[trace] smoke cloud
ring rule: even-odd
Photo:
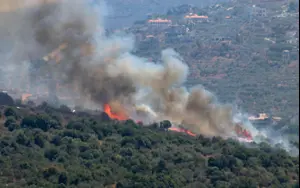
[[[184,124],[189,129],[194,132],[210,136],[225,136],[232,135],[234,127],[233,113],[230,106],[219,104],[211,93],[199,86],[189,90],[184,87],[184,83],[188,75],[188,67],[174,50],[168,49],[161,52],[161,61],[156,63],[149,62],[143,58],[135,56],[131,53],[134,42],[131,36],[105,36],[103,18],[98,16],[101,11],[96,11],[83,0],[68,0],[51,3],[41,3],[28,8],[15,10],[13,14],[1,18],[1,28],[5,28],[2,33],[6,33],[10,40],[10,49],[4,53],[7,62],[19,71],[23,61],[30,61],[41,58],[62,44],[68,45],[62,52],[62,60],[59,64],[54,61],[49,61],[46,72],[53,74],[56,80],[62,81],[77,89],[83,99],[91,101],[100,107],[107,103],[117,103],[122,105],[112,105],[113,110],[125,111],[132,118],[142,118],[133,113],[136,106],[143,105],[148,107],[155,113],[155,117],[152,121],[167,119],[178,125]]]

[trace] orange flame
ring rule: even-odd
[[[251,140],[253,139],[251,134],[252,133],[242,128],[243,127],[239,124],[236,124],[235,129],[236,134],[240,137],[243,137],[249,139],[247,140]]]
[[[33,94],[26,93],[22,94],[21,99],[22,103],[23,102],[28,99],[28,98],[32,96],[32,95]]]
[[[120,121],[127,120],[128,118],[125,114],[112,112],[111,106],[108,104],[104,104],[104,111],[111,119],[115,119]]]
[[[190,131],[186,129],[180,128],[172,127],[168,129],[168,130],[172,131],[185,133],[191,136],[195,137],[197,135],[195,134]]]

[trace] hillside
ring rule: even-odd
[[[242,111],[252,114],[264,112],[271,113],[284,119],[284,125],[289,124],[291,119],[299,118],[299,78],[299,42],[299,25],[299,13],[296,9],[296,2],[287,3],[280,1],[262,3],[245,1],[230,1],[203,8],[189,5],[184,5],[173,8],[161,15],[153,15],[152,19],[159,18],[169,19],[172,23],[167,27],[152,26],[145,21],[138,22],[128,31],[135,33],[139,47],[136,54],[156,60],[161,49],[172,47],[181,55],[190,68],[191,72],[187,84],[191,86],[198,84],[203,85],[215,94],[223,102],[236,103]],[[190,14],[207,15],[207,20],[196,19],[190,20],[183,18]],[[255,14],[255,10],[264,10],[267,14],[260,16]]]
[[[283,139],[281,130],[275,134],[265,134],[253,127],[249,119],[222,102],[237,103],[242,110],[251,113],[271,111],[272,116],[263,113],[261,117],[252,116],[255,122],[269,122],[256,126],[282,130],[294,134],[300,127],[296,125],[298,112],[298,84],[299,40],[297,29],[298,13],[295,2],[281,2],[267,6],[255,5],[244,0],[212,5],[204,8],[187,5],[171,8],[163,16],[159,13],[149,15],[146,21],[142,15],[134,26],[110,33],[98,18],[100,13],[84,1],[78,4],[73,1],[30,10],[14,21],[5,18],[1,23],[4,27],[2,37],[11,36],[15,49],[4,44],[2,77],[3,89],[0,95],[0,187],[102,187],[106,188],[137,187],[177,188],[188,187],[230,188],[299,187],[299,158],[291,156],[286,150],[298,154],[299,143]],[[135,34],[136,41],[121,35],[126,32]],[[151,7],[147,1],[131,1],[145,6]],[[192,89],[197,83],[206,86]],[[130,12],[137,10],[134,4],[127,8],[135,7]],[[173,50],[167,48],[174,48],[183,58]],[[217,98],[207,90],[217,94]]]
[[[127,187],[208,187],[256,188],[261,187],[299,187],[298,181],[299,175],[299,158],[290,156],[284,151],[272,148],[265,144],[246,146],[232,140],[225,141],[217,137],[211,139],[200,136],[196,138],[181,134],[165,131],[165,123],[148,126],[140,126],[131,121],[119,122],[110,120],[106,114],[98,112],[91,114],[87,112],[80,112],[72,113],[66,106],[55,110],[44,103],[37,107],[22,106],[24,107],[1,106],[0,159],[0,184],[10,187]]]
[[[105,1],[108,7],[109,15],[107,21],[107,26],[110,28],[118,28],[129,27],[138,19],[143,19],[147,18],[147,15],[152,14],[162,14],[168,11],[171,7],[175,7],[184,4],[190,4],[201,7],[206,6],[218,2],[223,2],[228,0],[215,0],[205,1],[187,0],[183,2],[180,0],[165,0],[161,1],[155,0],[132,0],[128,1],[116,0]]]

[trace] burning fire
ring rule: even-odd
[[[242,128],[243,127],[239,124],[237,124],[235,128],[235,131],[238,137],[238,140],[245,142],[249,142],[253,141],[253,138],[250,132]],[[172,127],[167,130],[178,132],[184,133],[194,137],[197,136],[197,135],[192,132],[188,130],[183,128]]]
[[[195,137],[197,135],[188,130],[181,128],[172,127],[168,129],[168,130],[172,131],[185,133],[191,136]]]
[[[119,113],[113,112],[111,106],[108,104],[104,104],[104,111],[111,119],[115,119],[121,121],[123,121],[128,119],[130,118],[126,117],[128,116],[122,113]]]
[[[125,110],[118,102],[112,102],[109,104],[104,104],[104,112],[112,119],[123,121],[129,119],[129,116],[126,115]],[[250,132],[242,128],[242,125],[239,123],[237,123],[234,130],[238,137],[238,140],[245,142],[249,142],[254,141]],[[177,132],[184,133],[190,136],[194,136],[193,137],[197,136],[196,134],[187,129],[175,127],[171,127],[167,130]],[[138,124],[142,123],[141,121],[137,121]],[[145,109],[142,111],[147,111],[149,114],[149,110],[145,110]],[[137,111],[142,109],[138,108],[137,107]]]
[[[253,140],[252,136],[250,132],[242,128],[243,127],[239,124],[237,124],[235,128],[235,130],[236,134],[240,137],[242,137],[248,140]]]

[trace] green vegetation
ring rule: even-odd
[[[221,102],[238,103],[239,108],[250,114],[255,114],[264,112],[277,116],[282,117],[286,124],[299,114],[299,99],[298,94],[299,78],[299,36],[297,23],[300,20],[297,14],[299,2],[292,0],[286,3],[280,2],[273,2],[271,7],[269,2],[265,4],[261,3],[257,7],[266,7],[267,17],[254,16],[250,18],[249,13],[253,4],[251,1],[239,1],[218,3],[209,7],[201,8],[193,6],[187,4],[171,8],[165,13],[173,21],[173,25],[179,24],[177,28],[167,30],[167,35],[165,30],[152,32],[145,24],[143,28],[133,26],[131,31],[146,35],[152,34],[155,38],[155,42],[149,42],[147,38],[139,43],[136,54],[139,56],[148,57],[155,61],[160,55],[161,50],[167,48],[173,48],[181,55],[190,68],[190,73],[187,81],[187,85],[192,86],[199,84],[204,86],[215,94]],[[184,17],[187,13],[195,13],[208,15],[209,19],[208,23],[195,22],[191,23],[186,23]],[[215,41],[216,37],[224,37],[225,41],[231,41],[221,43]],[[284,58],[284,49],[289,51]],[[230,15],[230,19],[225,18]]]
[[[288,7],[288,11],[291,12],[296,11],[298,7],[297,2],[293,0],[294,1],[290,1]]]
[[[110,120],[104,115],[93,115],[86,113],[71,113],[66,106],[56,109],[50,108],[46,103],[35,108],[31,107],[18,108],[2,106],[1,115],[3,124],[0,128],[0,185],[8,187],[125,187],[179,187],[212,187],[252,188],[261,187],[298,187],[299,168],[299,158],[289,156],[285,151],[270,148],[266,143],[255,147],[248,148],[232,140],[225,141],[217,137],[211,139],[200,136],[196,138],[181,134],[165,131],[170,126],[170,122],[166,121],[146,127],[142,127],[129,120],[122,123]]]

